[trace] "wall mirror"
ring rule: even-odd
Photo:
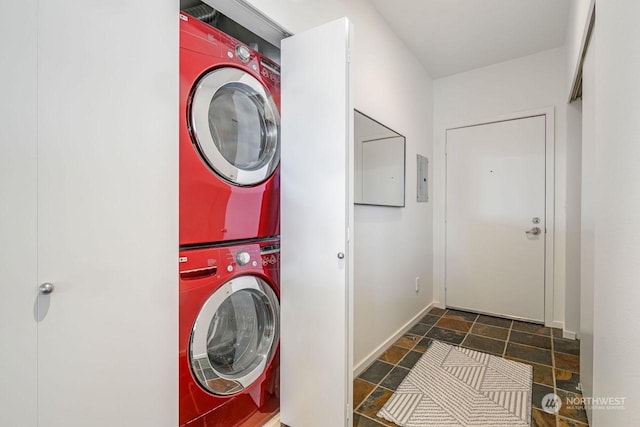
[[[354,167],[355,195],[354,199],[356,204],[405,207],[405,137],[359,111],[354,110],[354,129],[355,163]]]

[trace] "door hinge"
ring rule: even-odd
[[[346,59],[347,63],[351,63],[352,53],[351,55],[351,51],[350,49],[348,50],[347,51]]]
[[[347,227],[347,242],[350,242],[350,229],[351,228]]]

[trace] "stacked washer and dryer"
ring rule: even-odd
[[[200,427],[259,426],[279,409],[279,177],[280,129],[279,116],[280,78],[278,65],[228,35],[185,13],[180,13],[180,131],[179,220],[180,240],[179,377],[179,426]]]

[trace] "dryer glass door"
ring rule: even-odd
[[[268,284],[260,278],[252,276],[243,276],[227,282],[209,297],[198,315],[192,331],[190,348],[191,366],[195,376],[203,387],[210,392],[219,395],[227,395],[236,393],[251,385],[266,369],[277,347],[279,336],[279,304],[276,294]]]
[[[228,67],[213,70],[200,79],[196,85],[192,97],[190,116],[191,130],[198,150],[206,163],[220,176],[233,184],[247,186],[257,184],[265,180],[273,173],[279,162],[280,124],[280,116],[271,95],[259,81],[248,73],[236,68]]]

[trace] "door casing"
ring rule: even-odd
[[[546,120],[545,169],[545,190],[546,196],[545,211],[547,232],[545,236],[545,312],[544,321],[547,326],[562,328],[563,324],[554,321],[554,224],[555,202],[555,110],[553,106],[536,109],[502,115],[485,119],[472,120],[448,125],[442,130],[441,139],[443,143],[439,151],[435,150],[437,174],[445,178],[446,157],[445,152],[446,132],[453,129],[544,115]],[[446,305],[445,293],[446,251],[446,179],[442,178],[437,181],[435,192],[440,193],[440,197],[434,198],[434,299],[437,305],[442,307]]]

